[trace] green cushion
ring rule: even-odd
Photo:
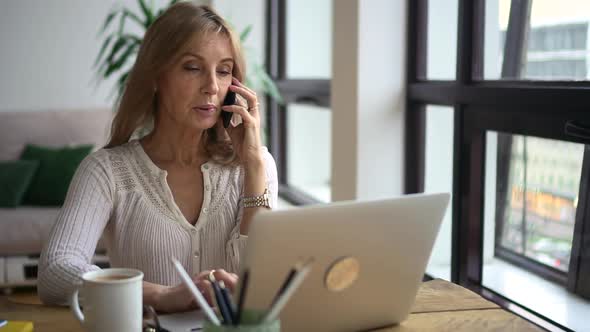
[[[19,160],[14,161],[0,161],[0,207],[16,207],[21,204],[25,194],[30,185],[34,175],[39,165],[39,161]]]
[[[20,160],[35,160],[39,161],[39,167],[27,192],[23,203],[29,205],[54,206],[59,206],[63,204],[72,178],[77,168],[81,162],[92,150],[92,145],[84,145],[73,147],[54,148],[37,146],[28,144],[25,148],[21,156]]]

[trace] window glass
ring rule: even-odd
[[[485,71],[484,75],[486,79],[566,80],[586,80],[588,76],[589,49],[588,36],[588,31],[590,24],[590,1],[584,0],[565,0],[561,1],[545,0],[533,0],[531,8],[530,21],[525,25],[526,35],[524,39],[526,44],[522,60],[505,58],[505,45],[512,1],[508,0],[492,0],[486,2],[485,55]],[[515,74],[506,73],[502,75],[502,66],[505,61],[519,61],[519,72]]]
[[[331,202],[331,187],[330,183],[331,175],[331,111],[327,108],[304,104],[287,104],[288,136],[287,140],[288,184],[300,190],[321,202]]]
[[[453,131],[454,129],[453,118],[454,111],[452,107],[427,105],[426,110],[426,136],[425,159],[425,192],[447,192],[452,193],[453,163]],[[429,261],[426,273],[433,277],[450,280],[451,270],[452,216],[452,204],[449,204],[445,215]]]

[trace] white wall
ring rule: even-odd
[[[331,102],[333,111],[332,136],[332,197],[333,201],[352,199],[368,199],[397,196],[403,193],[405,84],[406,14],[406,2],[385,0],[340,0],[333,3],[333,73]]]
[[[360,140],[358,165],[360,174],[358,192],[358,199],[369,199],[395,196],[403,194],[404,154],[404,134],[406,55],[406,29],[407,13],[405,1],[376,0],[363,0],[358,2],[360,15],[359,74],[359,136]]]
[[[138,9],[136,0],[54,0],[48,1],[26,0],[0,2],[0,111],[18,111],[63,109],[109,108],[113,103],[114,98],[109,98],[115,83],[114,79],[96,85],[93,66],[94,61],[99,51],[102,39],[97,37],[97,33],[109,11],[116,4],[123,5],[134,10]],[[249,23],[255,23],[249,42],[260,55],[260,60],[264,55],[264,0],[239,1],[219,0],[212,3],[237,26],[239,31]],[[165,6],[169,0],[156,0],[156,6]],[[142,32],[140,28],[131,31]],[[203,0],[202,4],[212,2]]]
[[[331,197],[333,201],[356,199],[357,195],[357,184],[358,174],[357,170],[358,150],[357,106],[358,94],[358,69],[359,19],[357,1],[351,0],[334,1],[333,8],[333,28],[332,45],[333,51],[331,93],[331,107],[335,115],[332,119],[332,193]]]
[[[93,82],[94,75],[93,64],[100,47],[100,41],[97,37],[97,32],[108,12],[116,1],[93,0],[89,1],[55,0],[49,1],[21,0],[23,1],[1,1],[0,6],[0,44],[2,48],[0,55],[0,72],[2,76],[0,83],[0,111],[60,109],[69,108],[100,108],[109,107],[112,103],[108,98],[114,81],[107,82],[97,87]],[[127,6],[135,6],[135,0],[125,0]]]

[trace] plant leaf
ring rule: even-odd
[[[154,19],[154,17],[153,13],[149,8],[145,2],[145,0],[138,0],[138,2],[143,13],[145,17],[144,26],[145,28],[149,27],[152,23]]]
[[[116,39],[106,59],[107,62],[112,62],[115,57],[120,50],[127,44],[127,40],[124,38],[118,37],[120,38]]]
[[[121,67],[114,64],[109,64],[103,76],[105,79],[109,77],[111,77],[109,76]]]
[[[110,62],[108,67],[104,75],[105,78],[107,78],[116,71],[122,67],[129,58],[136,50],[137,45],[136,44],[132,44],[127,47],[127,48],[115,62]]]
[[[251,31],[253,26],[250,23],[240,34],[240,40],[242,43],[246,40],[249,35]]]
[[[169,6],[171,6],[177,3],[179,0],[171,0],[169,4]]]
[[[104,58],[102,63],[97,70],[97,75],[106,78],[105,74],[107,71],[107,69],[113,61],[113,60],[122,49],[127,45],[128,48],[132,46],[136,47],[140,45],[141,39],[134,35],[128,34],[124,34],[124,35],[117,37],[117,39],[113,41],[109,54]],[[116,37],[115,33],[108,37]]]
[[[104,22],[103,26],[99,31],[98,35],[99,35],[103,34],[116,16],[119,12],[119,11],[117,8],[109,13]]]
[[[108,68],[108,61],[104,60],[97,70],[97,76],[101,78],[104,78],[104,71],[105,73],[107,66]]]
[[[284,104],[284,101],[282,97],[278,88],[273,80],[262,67],[259,66],[257,72],[258,76],[262,83],[264,87],[265,92],[269,94],[274,100],[280,104]]]
[[[127,13],[123,11],[120,17],[119,23],[119,27],[117,31],[117,32],[119,36],[123,34],[123,32],[125,24],[125,20],[127,16]]]
[[[255,84],[249,76],[247,76],[244,83],[246,86],[254,88],[255,91],[257,89],[257,85],[256,87]]]
[[[123,85],[126,84],[127,77],[129,76],[130,72],[130,70],[127,70],[126,72],[122,74],[120,78],[118,79],[118,83],[119,85]]]
[[[139,25],[139,26],[144,27],[144,22],[134,13],[129,10],[129,9],[126,8],[122,10],[124,14],[130,18]]]
[[[93,66],[96,67],[98,63],[99,63],[107,48],[114,35],[112,34],[108,36],[104,41],[96,58],[95,62]]]
[[[120,37],[134,42],[138,44],[141,44],[142,40],[139,36],[131,34],[124,34],[120,36]]]
[[[124,46],[130,46],[132,45],[137,46],[141,43],[141,39],[133,35],[128,34],[124,34],[126,35],[119,36],[117,40],[115,41],[111,50],[109,54],[106,59],[107,62],[112,62],[113,60],[117,55],[119,51],[123,49]]]

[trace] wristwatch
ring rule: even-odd
[[[258,196],[248,197],[244,197],[243,200],[243,205],[245,208],[258,207],[265,207],[269,209],[270,209],[269,196],[269,192],[267,188],[265,188],[265,190],[263,194]]]

